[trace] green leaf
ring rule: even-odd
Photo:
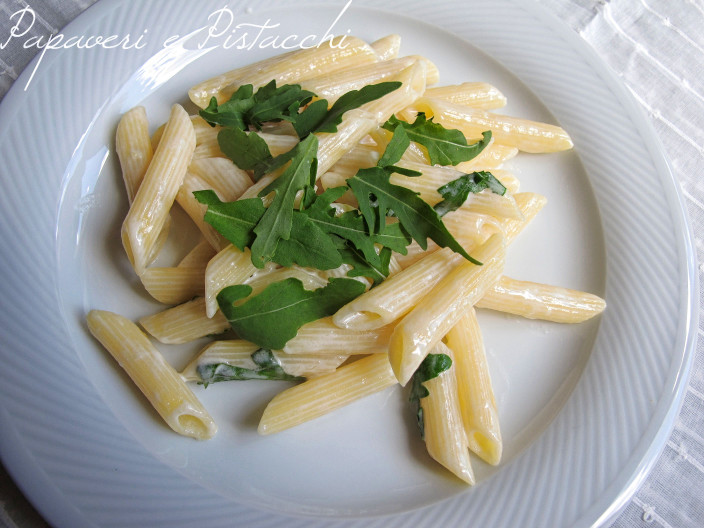
[[[289,239],[280,239],[272,261],[288,268],[294,264],[321,270],[335,269],[342,264],[342,259],[334,243],[326,233],[305,214],[294,210],[292,218],[292,227]]]
[[[438,376],[452,366],[452,360],[447,354],[429,354],[426,357],[413,375],[409,399],[412,408],[416,416],[419,429],[422,437],[424,437],[424,428],[423,413],[420,404],[420,399],[428,396],[429,392],[423,383]]]
[[[317,197],[305,212],[313,223],[318,226],[321,231],[327,234],[334,234],[348,241],[364,256],[364,260],[376,268],[381,268],[381,260],[376,251],[374,238],[370,237],[363,218],[355,211],[351,211],[339,216],[335,216],[331,203],[339,198],[347,191],[346,187],[330,188]]]
[[[235,127],[242,130],[247,129],[247,124],[245,121],[245,113],[254,106],[253,87],[250,83],[249,85],[240,86],[227,102],[218,105],[216,97],[212,97],[208,106],[204,109],[199,111],[199,115],[208,122],[211,126],[220,125],[228,127]]]
[[[315,131],[317,124],[323,121],[328,112],[328,101],[325,99],[320,99],[312,103],[295,118],[292,122],[293,127],[299,137],[302,138]]]
[[[504,185],[489,172],[483,171],[477,171],[463,175],[439,188],[438,191],[444,199],[433,207],[440,216],[442,216],[461,207],[467,199],[470,193],[478,193],[486,189],[503,196],[507,190]]]
[[[201,379],[200,384],[207,386],[211,383],[236,380],[250,380],[254,379],[263,380],[301,381],[305,378],[290,375],[284,371],[279,361],[270,350],[261,348],[252,353],[251,357],[256,366],[254,369],[232,365],[225,363],[216,363],[199,365],[196,370],[198,375]]]
[[[392,251],[388,248],[382,248],[379,256],[380,266],[376,267],[369,263],[361,252],[341,239],[342,243],[338,249],[344,263],[353,267],[348,271],[347,276],[352,277],[365,277],[371,279],[375,285],[381,283],[388,277],[390,261]]]
[[[301,89],[300,85],[289,85],[275,86],[277,81],[273,80],[266,85],[259,88],[255,93],[251,84],[241,85],[229,100],[219,105],[214,97],[210,100],[209,106],[198,113],[213,126],[217,124],[228,127],[233,127],[244,131],[253,126],[260,130],[262,123],[286,120],[292,120],[296,118],[301,107],[308,103],[315,96],[312,92]]]
[[[489,143],[492,136],[491,131],[483,132],[483,139],[469,146],[464,135],[460,130],[447,129],[441,125],[433,122],[431,117],[428,121],[424,113],[419,113],[414,123],[409,123],[399,120],[393,115],[382,127],[395,133],[398,127],[404,128],[409,139],[422,145],[427,149],[431,164],[448,165],[456,165],[461,162],[470,160],[477,156]]]
[[[273,259],[279,240],[290,238],[293,210],[297,192],[311,187],[311,179],[316,167],[314,160],[317,153],[318,142],[315,135],[311,135],[294,147],[295,152],[287,169],[273,182],[261,192],[259,196],[265,196],[272,192],[276,193],[274,198],[254,230],[256,237],[251,247],[252,259],[253,264],[260,268]]]
[[[401,82],[393,81],[379,83],[365,86],[359,90],[351,90],[337,99],[330,109],[323,113],[323,104],[319,102],[314,103],[300,113],[298,117],[293,121],[293,125],[299,137],[303,138],[314,132],[337,132],[337,127],[342,121],[343,114],[348,111],[380,98],[389,93],[399,88],[402,84]]]
[[[286,84],[276,88],[276,81],[272,80],[269,84],[258,89],[254,96],[255,103],[246,115],[248,123],[260,129],[263,123],[284,120],[295,120],[298,115],[299,109],[310,101],[316,95],[309,91],[301,89],[301,85],[290,85]]]
[[[403,228],[423,249],[427,248],[428,237],[442,247],[449,247],[475,264],[481,264],[468,254],[449,232],[434,209],[411,190],[390,183],[388,172],[378,167],[365,169],[361,169],[354,177],[346,180],[358,200],[360,209],[372,233],[384,232],[386,214],[390,211],[398,218]]]
[[[224,128],[219,132],[217,137],[219,146],[222,152],[237,165],[240,169],[247,170],[262,171],[261,166],[266,163],[270,162],[273,158],[266,142],[256,132],[248,133],[237,128]]]
[[[393,135],[386,148],[382,156],[379,160],[377,164],[380,167],[384,168],[395,165],[400,160],[410,145],[410,140],[405,128],[402,126],[396,126],[393,131]]]
[[[203,190],[192,193],[198,201],[209,206],[203,219],[211,225],[224,237],[241,251],[250,246],[254,239],[254,228],[264,214],[266,210],[260,198],[245,199],[232,202],[222,202],[213,190]]]
[[[364,285],[353,279],[331,279],[327,286],[311,291],[304,289],[302,282],[295,278],[273,283],[257,295],[249,297],[253,288],[247,285],[236,285],[225,288],[216,297],[221,310],[240,337],[254,343],[263,348],[282,349],[288,341],[294,337],[301,326],[309,322],[334,314],[338,309],[364,292]],[[234,306],[234,302],[247,299],[244,303]]]

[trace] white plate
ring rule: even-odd
[[[156,0],[136,5],[125,0],[102,0],[65,29],[66,35],[142,36],[143,49],[49,51],[25,71],[0,106],[0,157],[3,161],[0,230],[2,234],[2,359],[5,374],[0,389],[0,443],[4,464],[43,515],[55,526],[267,526],[275,524],[375,526],[481,524],[492,526],[584,526],[604,523],[616,513],[643,479],[667,437],[681,400],[693,352],[696,290],[692,245],[675,182],[653,131],[623,88],[579,38],[532,3],[504,0],[490,2],[357,0],[337,22],[333,31],[372,40],[391,32],[403,35],[402,54],[423,53],[439,65],[442,83],[482,80],[494,83],[509,97],[508,113],[561,124],[574,137],[575,151],[551,156],[522,155],[510,165],[527,189],[547,195],[550,204],[509,251],[508,275],[554,283],[604,294],[609,306],[601,320],[570,327],[481,314],[505,436],[505,461],[496,469],[476,463],[480,484],[469,490],[432,464],[415,437],[403,390],[392,389],[311,423],[273,437],[258,437],[255,430],[259,412],[281,385],[253,382],[216,385],[197,392],[221,426],[217,438],[204,444],[173,435],[154,415],[109,357],[87,334],[83,320],[88,308],[112,309],[134,318],[156,310],[129,274],[119,241],[119,227],[126,205],[112,145],[117,116],[136,104],[146,105],[152,123],[162,122],[172,101],[185,102],[185,89],[206,76],[274,53],[273,49],[226,50],[223,35],[200,50],[193,46],[205,33],[192,36],[188,46],[163,49],[162,44],[171,35],[183,36],[208,25],[208,16],[224,3]],[[280,24],[266,35],[323,34],[344,7],[339,3],[306,9],[287,2],[229,2],[238,22]],[[195,348],[163,349],[177,367]]]

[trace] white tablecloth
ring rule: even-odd
[[[554,12],[587,41],[619,76],[648,113],[665,147],[682,190],[695,235],[698,261],[704,263],[704,0],[542,0],[542,4]],[[703,316],[699,322],[699,341],[690,381],[681,411],[669,440],[652,472],[612,526],[620,528],[645,527],[699,528],[704,525],[704,361]],[[31,31],[35,35],[56,33],[96,0],[30,0],[29,3],[38,16]],[[42,527],[46,525],[14,485],[4,470],[0,468],[0,525],[11,527]],[[24,49],[18,40],[0,49],[0,98],[8,91],[17,77],[36,52],[36,48]],[[0,0],[0,43],[6,42],[11,26],[10,15],[28,5],[27,0]],[[700,283],[704,274],[704,267],[699,267]]]

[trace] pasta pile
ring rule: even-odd
[[[345,94],[382,81],[398,81],[399,89],[345,112],[335,132],[315,132],[318,144],[315,182],[317,194],[344,184],[360,169],[376,166],[393,138],[385,124],[392,118],[410,123],[421,114],[446,128],[461,131],[469,142],[482,140],[490,129],[492,138],[476,157],[452,166],[431,164],[427,149],[413,140],[398,162],[390,183],[408,188],[433,207],[443,199],[437,189],[473,171],[488,171],[506,188],[503,195],[487,189],[470,195],[462,205],[443,216],[444,225],[475,261],[432,241],[425,246],[413,241],[405,254],[396,251],[390,257],[388,278],[376,284],[364,277],[356,277],[367,290],[332,314],[304,324],[280,349],[267,349],[243,339],[214,339],[179,373],[164,359],[151,338],[165,344],[183,344],[228,331],[230,324],[218,303],[218,294],[231,285],[249,285],[254,296],[276,281],[295,279],[311,292],[350,272],[348,264],[329,271],[270,263],[257,268],[248,248],[239,249],[204,219],[209,206],[196,198],[198,191],[212,190],[223,203],[255,198],[282,173],[275,170],[258,179],[226,157],[217,141],[221,126],[212,126],[199,115],[174,104],[167,122],[152,134],[144,107],[134,108],[120,118],[115,141],[130,207],[121,229],[127,257],[148,293],[169,308],[134,322],[110,311],[92,310],[87,315],[88,328],[123,367],[166,422],[176,433],[204,440],[216,434],[216,423],[187,385],[229,379],[277,378],[300,381],[271,399],[257,429],[264,436],[288,429],[391,386],[413,384],[421,393],[418,406],[428,453],[463,481],[474,484],[470,451],[493,466],[501,460],[502,440],[486,355],[475,309],[486,309],[562,323],[578,323],[599,314],[605,307],[603,299],[584,292],[518,280],[502,274],[507,248],[546,203],[544,196],[519,190],[519,180],[500,166],[519,152],[544,153],[566,150],[573,146],[567,133],[557,126],[494,114],[507,100],[494,86],[478,82],[436,87],[440,75],[432,61],[420,56],[399,57],[401,38],[393,34],[370,44],[348,36],[345,47],[325,46],[291,52],[208,79],[189,90],[191,101],[201,109],[228,101],[244,83],[259,88],[272,81],[297,84],[332,104]],[[168,238],[175,203],[187,213],[203,236],[181,261],[170,268],[152,265]],[[300,141],[286,119],[264,123],[258,133],[274,156],[291,151]],[[357,197],[345,191],[333,205],[341,211],[355,210]],[[429,358],[444,366],[416,384],[414,376],[432,369]],[[404,170],[423,174],[415,178],[403,174]],[[268,206],[272,197],[264,195],[261,202]]]

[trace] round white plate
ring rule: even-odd
[[[0,444],[4,464],[39,510],[54,526],[270,526],[375,526],[481,524],[492,526],[585,526],[604,523],[616,513],[643,479],[665,441],[678,410],[693,352],[696,290],[692,244],[675,183],[654,132],[620,84],[578,37],[531,3],[506,0],[490,2],[358,0],[345,11],[341,2],[303,7],[293,2],[229,2],[234,17],[229,31],[202,44],[223,2],[102,0],[64,30],[65,36],[114,35],[130,39],[126,49],[47,50],[24,72],[0,106],[0,157],[3,161],[0,224],[2,236],[2,361],[5,375],[0,388]],[[498,469],[475,463],[480,484],[468,489],[430,461],[414,431],[404,391],[396,387],[313,422],[272,437],[258,437],[255,424],[266,402],[283,385],[254,382],[222,384],[196,390],[221,427],[216,439],[202,443],[174,435],[158,419],[116,365],[85,330],[84,315],[91,308],[111,309],[134,319],[157,310],[130,274],[119,240],[119,227],[127,206],[112,145],[118,116],[134,105],[144,104],[155,127],[164,120],[172,102],[187,103],[186,90],[198,80],[281,51],[257,46],[266,36],[324,35],[333,24],[332,33],[350,33],[370,41],[393,32],[403,36],[402,54],[423,53],[439,66],[442,84],[481,79],[495,84],[510,98],[507,113],[560,124],[573,136],[575,151],[547,156],[521,155],[509,164],[526,189],[546,195],[550,203],[509,251],[507,275],[586,290],[605,296],[609,305],[603,317],[579,326],[563,326],[482,312],[481,317],[503,428],[506,455]],[[198,347],[160,348],[178,368]],[[251,50],[227,47],[246,31],[253,36],[263,31]]]

